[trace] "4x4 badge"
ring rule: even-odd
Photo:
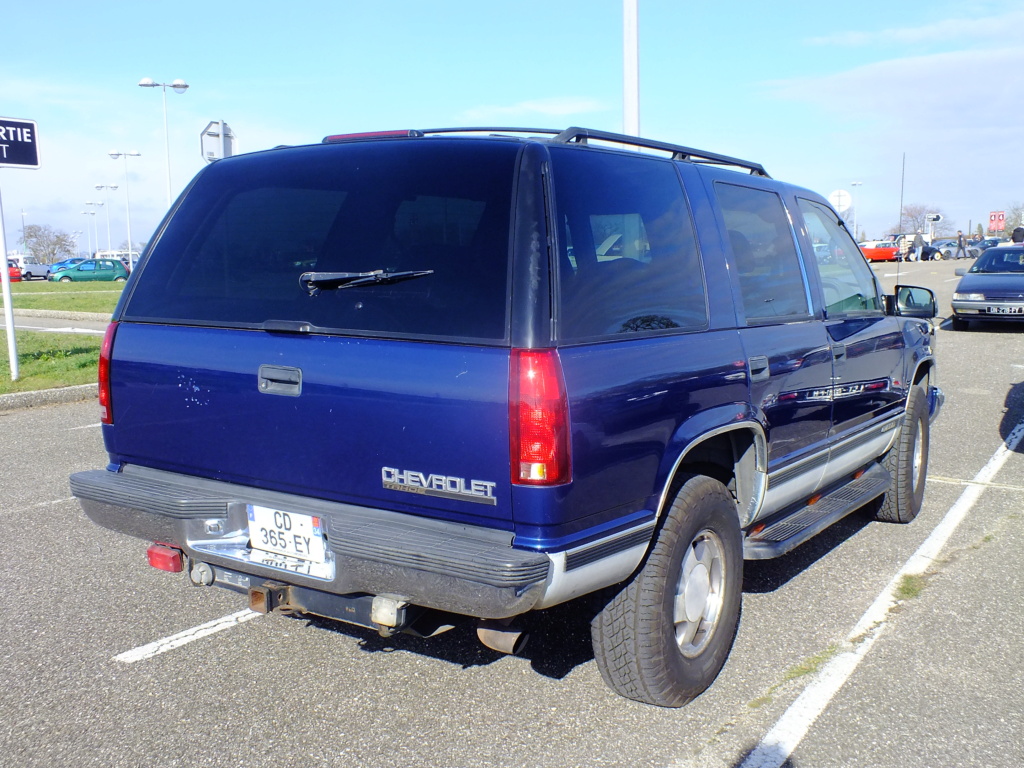
[[[402,470],[389,467],[382,467],[382,484],[385,489],[439,497],[492,505],[496,505],[497,501],[494,495],[495,482],[470,480],[459,477],[432,474],[426,475],[419,472]]]

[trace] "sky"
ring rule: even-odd
[[[19,248],[23,224],[49,225],[65,232],[82,231],[79,248],[97,243],[117,247],[126,240],[128,203],[134,242],[149,240],[167,209],[167,156],[174,198],[203,166],[199,136],[210,121],[225,120],[236,136],[238,152],[254,152],[282,144],[317,143],[327,134],[391,129],[484,126],[551,128],[578,126],[618,132],[623,128],[622,0],[519,0],[513,3],[454,0],[368,2],[303,0],[225,4],[179,0],[174,3],[37,1],[6,4],[0,19],[0,116],[36,121],[41,163],[39,170],[0,168],[0,185],[7,249]],[[639,0],[640,135],[761,163],[772,176],[828,195],[842,189],[853,195],[847,221],[870,238],[882,237],[898,223],[901,205],[924,205],[945,215],[945,224],[966,230],[1023,200],[1024,6],[1019,0],[859,0],[854,3],[746,0],[712,3],[694,0]],[[162,89],[137,87],[143,77],[165,84],[181,78],[191,87],[182,95],[166,90],[168,136],[165,141]],[[142,156],[111,160],[111,151],[139,151]]]

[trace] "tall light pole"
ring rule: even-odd
[[[131,262],[131,258],[133,246],[132,240],[130,220],[130,202],[128,178],[128,172],[127,157],[140,157],[142,154],[137,151],[120,152],[112,149],[108,154],[113,159],[124,158],[125,174],[125,187],[126,207],[129,261]]]
[[[639,70],[638,37],[638,0],[623,0],[623,132],[628,135],[639,136]]]
[[[107,233],[108,251],[112,250],[111,242],[110,221],[109,191],[118,189],[118,185],[95,185],[96,190],[104,190],[105,194],[106,209],[106,225]]]
[[[97,252],[99,251],[98,220],[94,217],[92,220],[94,226],[95,246]],[[103,207],[105,202],[93,202],[87,201],[85,205],[90,206]]]
[[[141,87],[152,88],[161,87],[163,94],[163,109],[165,136],[165,142],[167,173],[167,205],[169,209],[172,201],[171,194],[171,167],[170,158],[166,92],[167,88],[170,86],[175,93],[182,94],[189,88],[189,85],[179,78],[169,83],[158,83],[150,78],[144,78],[137,84]]]
[[[859,241],[859,234],[857,224],[858,209],[856,203],[856,199],[853,193],[851,193],[852,202],[854,213],[854,238]],[[851,182],[851,187],[855,188],[863,185],[862,182],[856,181]]]
[[[92,233],[87,223],[86,231],[89,244],[89,254],[90,258],[95,257],[95,250],[93,246],[93,240]],[[96,211],[82,211],[80,215],[89,215],[95,217]],[[95,222],[93,219],[94,225],[93,229],[95,229]]]

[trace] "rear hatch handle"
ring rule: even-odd
[[[300,396],[302,386],[302,370],[298,368],[264,364],[259,367],[258,376],[258,388],[261,393],[288,396]]]

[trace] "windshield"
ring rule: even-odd
[[[317,332],[504,340],[508,291],[510,214],[518,145],[471,140],[417,139],[282,149],[217,162],[202,173],[147,259],[125,309],[124,319],[248,328],[294,327]]]
[[[1007,273],[1024,274],[1024,247],[1014,247],[1010,248],[991,248],[983,253],[969,271],[971,273]]]

